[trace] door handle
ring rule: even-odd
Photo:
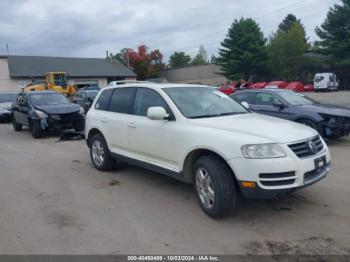
[[[136,124],[134,123],[129,123],[128,126],[130,128],[136,128]]]
[[[102,123],[106,123],[109,122],[105,119],[101,119],[100,122]]]

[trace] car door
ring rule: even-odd
[[[263,92],[257,92],[256,95],[255,100],[255,104],[251,107],[253,111],[263,114],[281,118],[288,119],[289,119],[289,113],[288,109],[283,102],[274,95],[269,93]],[[279,107],[274,105],[279,104],[284,106]]]
[[[255,103],[255,93],[251,92],[241,92],[243,93],[238,93],[232,96],[233,99],[239,103],[243,103],[244,102],[248,103],[250,107],[254,105]]]
[[[128,124],[129,134],[128,132],[129,147],[132,154],[138,159],[171,170],[175,171],[176,162],[174,160],[173,143],[175,135],[174,126],[176,122],[170,109],[166,102],[158,92],[152,89],[144,88],[138,88],[136,94],[133,109],[133,114],[130,116]],[[160,106],[164,108],[170,116],[170,120],[152,120],[147,117],[147,111],[149,107],[153,107],[155,106]]]
[[[109,141],[110,150],[115,153],[130,157],[129,145],[128,140],[128,133],[130,129],[129,125],[130,125],[129,120],[136,88],[132,87],[119,87],[115,88],[110,100],[108,111],[104,115],[103,121],[107,122],[106,127],[106,136],[108,137]]]
[[[23,125],[28,125],[28,98],[26,94],[22,93],[17,97],[15,110],[14,111],[14,115],[17,122]]]

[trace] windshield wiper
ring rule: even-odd
[[[213,114],[201,115],[197,116],[189,117],[191,119],[206,118],[215,117],[226,116],[240,114],[244,114],[248,112],[226,112],[228,113]]]

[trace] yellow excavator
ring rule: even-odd
[[[37,81],[33,80],[32,83],[28,84],[24,89],[25,92],[38,91],[51,90],[59,92],[66,95],[70,97],[71,96],[76,93],[76,88],[74,84],[69,84],[67,80],[67,76],[68,76],[66,72],[47,72],[49,73],[45,73],[45,80],[43,81]]]

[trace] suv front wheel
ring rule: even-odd
[[[218,157],[209,155],[199,158],[195,164],[194,169],[194,186],[198,202],[204,212],[209,216],[215,218],[220,218],[231,214],[236,209],[238,196],[239,193],[236,186],[232,172],[224,161]]]
[[[112,170],[114,166],[116,161],[113,159],[111,155],[106,142],[104,138],[101,134],[96,134],[91,138],[90,145],[90,156],[93,164],[95,168],[99,170],[104,171]]]

